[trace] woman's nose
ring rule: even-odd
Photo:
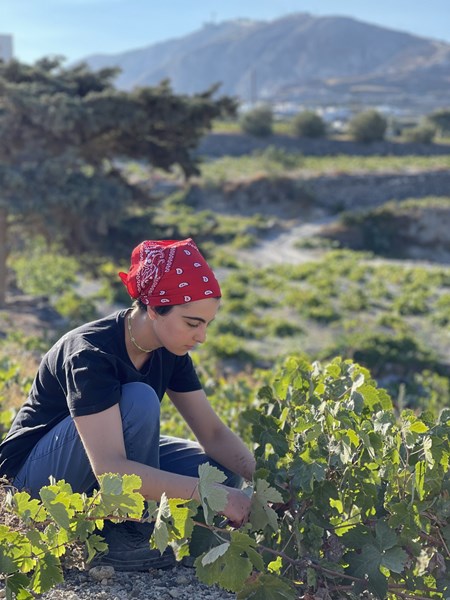
[[[200,327],[196,330],[194,338],[197,343],[204,343],[204,342],[206,339],[206,328]]]

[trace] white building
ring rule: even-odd
[[[13,57],[13,40],[12,35],[6,34],[0,34],[0,60],[6,62],[10,61]]]

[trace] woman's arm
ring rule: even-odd
[[[140,491],[146,499],[159,501],[164,492],[169,498],[195,499],[199,501],[197,486],[198,482],[197,478],[171,473],[130,460],[126,456],[119,405],[117,404],[106,410],[92,415],[75,417],[74,421],[94,473],[97,478],[103,473],[136,474],[142,479],[142,485]],[[228,501],[223,513],[232,523],[240,524],[246,521],[249,510],[250,501],[241,491],[226,487],[228,494]]]
[[[210,404],[203,390],[181,393],[168,390],[167,393],[171,400],[192,430],[198,441],[209,456],[230,470],[240,475],[245,479],[251,480],[255,469],[255,458],[243,441],[223,423]]]
[[[107,472],[123,474],[137,474],[142,480],[141,493],[148,499],[159,500],[164,491],[168,496],[189,499],[192,495],[197,483],[197,478],[172,474],[128,459],[126,455],[119,404],[117,404],[107,409],[92,415],[75,417],[74,421],[90,462],[93,471],[96,477]]]

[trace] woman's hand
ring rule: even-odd
[[[249,516],[251,503],[251,498],[241,490],[225,486],[221,486],[227,491],[227,503],[224,510],[220,513],[227,517],[231,526],[238,528],[247,522]]]

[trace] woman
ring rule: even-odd
[[[221,292],[214,274],[191,238],[185,240],[144,241],[133,250],[129,272],[119,274],[134,302],[133,307],[84,325],[64,335],[43,358],[28,398],[18,413],[7,436],[0,446],[0,473],[12,479],[15,486],[37,496],[40,488],[48,484],[50,475],[70,483],[74,491],[90,493],[96,486],[99,475],[108,472],[139,475],[142,481],[141,492],[146,499],[159,501],[163,492],[169,497],[198,499],[198,466],[206,462],[215,465],[226,474],[227,503],[223,513],[233,524],[243,524],[248,516],[250,500],[239,488],[243,478],[251,480],[255,463],[249,449],[220,419],[209,404],[188,354],[196,345],[205,342],[207,326],[213,321],[219,307]],[[151,567],[166,567],[174,564],[173,553],[150,550],[148,541],[151,531],[150,524],[110,524],[102,531],[109,546],[108,554],[97,561],[124,570],[145,570]],[[160,435],[160,402],[165,392],[195,435],[198,443]]]

